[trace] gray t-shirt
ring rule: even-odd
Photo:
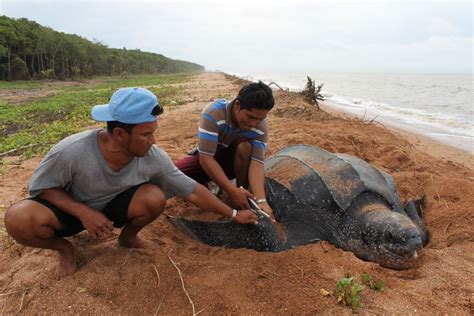
[[[182,173],[173,163],[168,155],[161,149],[153,145],[145,157],[134,157],[126,166],[119,171],[113,171],[107,164],[99,149],[98,136],[99,130],[89,130],[67,137],[54,146],[43,159],[35,171],[29,183],[29,192],[31,196],[38,196],[44,190],[50,188],[60,188],[65,190],[76,200],[83,203],[96,210],[101,210],[118,194],[136,185],[146,182],[153,183],[162,189],[168,199],[173,196],[184,197],[192,193],[196,187],[196,182]]]

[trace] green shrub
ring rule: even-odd
[[[20,57],[16,57],[12,59],[11,64],[11,79],[14,80],[27,80],[31,79],[26,62],[22,59]]]
[[[372,276],[365,272],[360,275],[360,279],[362,283],[356,281],[353,276],[347,275],[339,280],[336,284],[336,288],[334,293],[323,288],[319,289],[322,296],[332,296],[336,298],[337,302],[347,306],[351,307],[353,311],[363,306],[362,303],[361,294],[366,285],[371,289],[380,292],[384,291],[384,280],[373,281]]]
[[[336,291],[335,293],[337,301],[338,302],[351,307],[354,310],[363,306],[361,302],[361,298],[360,294],[364,287],[363,285],[357,284],[353,282],[355,278],[351,277],[346,277],[339,280],[336,285]]]

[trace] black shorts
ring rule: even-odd
[[[135,193],[142,184],[139,184],[121,193],[106,205],[102,212],[107,218],[113,222],[113,226],[117,228],[123,227],[128,222],[128,207]],[[35,201],[47,207],[54,213],[61,225],[60,229],[55,231],[56,236],[65,237],[74,235],[85,229],[80,220],[72,215],[66,213],[57,207],[45,200],[38,197],[31,197],[27,199],[30,200]]]

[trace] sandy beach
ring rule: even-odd
[[[384,124],[377,117],[364,119],[366,118],[351,113],[342,111],[336,106],[328,102],[321,102],[321,108],[325,111],[337,117],[340,117],[348,119],[364,120],[368,122],[374,119],[374,123],[386,129],[390,130],[390,132],[400,137],[408,140],[412,146],[416,147],[419,151],[423,152],[435,158],[454,162],[462,165],[472,170],[474,169],[474,156],[471,152],[452,146],[439,142],[421,134],[415,133],[416,127],[397,128],[392,126],[392,124]]]
[[[252,250],[209,247],[185,236],[169,222],[166,215],[205,219],[218,219],[212,214],[204,213],[188,203],[176,198],[169,200],[164,214],[144,230],[143,235],[159,245],[159,251],[129,249],[119,246],[115,236],[102,240],[93,240],[84,232],[70,238],[78,250],[79,271],[57,282],[51,278],[57,256],[51,251],[22,247],[6,237],[1,238],[0,269],[0,309],[3,314],[23,313],[28,314],[132,314],[191,315],[194,309],[202,315],[228,314],[265,315],[352,314],[351,309],[337,303],[334,297],[321,295],[320,289],[334,290],[336,282],[347,274],[356,275],[366,272],[385,283],[385,292],[363,290],[361,314],[446,314],[469,315],[474,313],[474,286],[471,281],[474,274],[474,163],[472,154],[422,137],[365,120],[358,119],[324,104],[321,111],[305,102],[300,94],[275,90],[276,105],[268,117],[270,130],[269,155],[290,144],[311,144],[332,152],[346,153],[360,157],[393,176],[403,201],[425,194],[427,204],[423,214],[432,241],[422,250],[419,267],[402,271],[389,270],[371,262],[366,262],[326,242],[317,243],[278,253],[260,253]],[[156,143],[176,161],[196,144],[197,121],[204,106],[218,97],[236,95],[243,81],[221,73],[202,73],[182,85],[184,89],[179,98],[190,101],[165,113],[161,118]],[[0,177],[0,228],[3,228],[3,213],[8,205],[26,196],[26,185],[41,156],[10,165]]]

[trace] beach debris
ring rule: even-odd
[[[173,265],[177,271],[181,281],[182,288],[186,295],[192,307],[193,316],[197,315],[203,311],[201,310],[197,312],[196,312],[194,303],[191,298],[188,292],[185,287],[184,279],[183,279],[181,271],[178,267],[178,265],[170,256],[172,249],[171,249],[168,254],[168,258]]]
[[[324,83],[319,84],[321,85],[316,86],[315,81],[309,76],[307,76],[307,83],[305,89],[301,92],[309,103],[312,104],[316,105],[317,109],[320,110],[322,109],[319,106],[318,100],[321,101],[325,101],[324,97],[321,93],[322,88],[324,84]]]
[[[88,291],[87,288],[81,287],[77,287],[76,290],[78,293],[86,293]]]
[[[332,293],[329,291],[323,288],[320,289],[320,294],[324,296],[332,296]]]
[[[281,90],[287,92],[289,92],[289,88],[283,89],[285,88],[283,88],[275,82],[271,82],[267,85],[270,87],[271,85],[275,85],[277,87]]]

